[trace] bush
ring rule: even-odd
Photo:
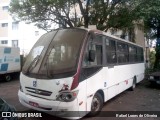
[[[151,51],[149,54],[149,59],[150,65],[150,69],[153,69],[154,67],[155,60],[155,56],[156,52],[155,51]]]

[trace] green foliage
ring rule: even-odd
[[[155,61],[155,56],[156,52],[155,51],[151,51],[149,54],[149,56],[150,68],[153,69]]]
[[[149,57],[150,67],[145,70],[146,75],[147,74],[151,74],[149,73],[155,72],[160,70],[160,67],[155,67],[157,68],[154,67],[155,63],[156,57],[155,58],[156,52],[155,51],[151,51],[149,54]]]
[[[113,28],[118,29],[125,28],[129,27],[128,28],[133,26],[133,19],[130,7],[131,3],[132,0],[121,0],[114,2],[108,3],[104,3],[104,0],[98,0],[100,1],[95,1],[92,6],[92,8],[95,8],[90,12],[91,14],[91,23],[94,24],[98,23],[97,26],[98,29],[105,30],[107,31],[109,28]]]
[[[27,21],[28,23],[32,22],[33,23],[40,28],[44,29],[48,31],[53,30],[53,23],[60,24],[63,28],[68,27],[78,27],[83,26],[87,28],[89,24],[90,25],[96,25],[99,30],[107,31],[109,29],[119,30],[120,29],[123,31],[122,38],[128,31],[130,40],[134,42],[135,34],[135,23],[139,27],[143,28],[145,26],[145,34],[149,39],[157,37],[158,34],[157,27],[160,23],[160,0],[124,0],[104,0],[90,0],[86,0],[85,4],[82,3],[81,0],[11,0],[10,5],[10,11],[12,15],[20,20]],[[81,14],[81,19],[78,19],[78,14]],[[80,12],[77,11],[80,10]],[[143,25],[144,22],[144,26]]]
[[[147,75],[154,72],[156,71],[152,68],[146,68],[145,71],[145,75]]]
[[[86,0],[86,3],[84,4],[79,0],[11,0],[10,5],[10,12],[16,19],[26,21],[30,23],[35,23],[36,26],[45,30],[49,31],[53,29],[52,27],[53,23],[60,24],[63,28],[68,27],[78,27],[83,26],[87,28],[89,24],[96,25],[99,30],[107,31],[109,29],[117,30],[122,29],[122,39],[128,31],[130,41],[134,42],[135,34],[135,25],[141,28],[145,27],[144,28],[145,36],[149,39],[160,38],[160,0],[104,0],[90,0]],[[154,68],[156,69],[160,68],[160,48],[156,44],[156,51]],[[78,22],[78,8],[80,10],[81,18]],[[151,53],[151,65],[153,61],[153,53]]]
[[[73,0],[36,0],[12,0],[10,3],[10,11],[12,15],[13,16],[19,19],[24,21],[36,23],[36,25],[40,28],[42,28],[46,30],[51,29],[52,29],[51,26],[53,23],[61,24],[64,28],[65,26],[66,28],[66,24],[69,25],[71,27],[73,27],[71,20],[69,16],[71,6],[72,8],[73,6]],[[67,23],[65,24],[63,23]]]
[[[133,21],[137,19],[136,15],[134,11],[136,10],[136,5],[134,1],[135,0],[112,0],[114,1],[107,0],[104,3],[104,0],[93,0],[89,0],[84,4],[79,0],[11,0],[10,7],[10,11],[12,15],[16,18],[29,22],[35,23],[38,27],[46,30],[50,30],[54,28],[52,28],[52,24],[55,23],[59,24],[63,27],[68,27],[66,26],[72,27],[83,26],[88,27],[89,24],[96,25],[98,29],[106,31],[110,28],[118,29],[122,29],[126,32],[127,30],[131,30],[134,31],[134,25]],[[82,20],[81,18],[78,22],[77,15],[77,11],[76,7],[77,8],[79,9],[82,16]]]
[[[154,68],[160,70],[160,44],[157,44],[156,48],[156,52],[155,57],[156,57],[155,61]]]
[[[139,0],[139,13],[138,13],[140,17],[141,18],[143,19],[145,27],[146,37],[150,38],[148,39],[153,39],[157,38],[158,33],[157,28],[159,26],[160,20],[160,0]]]
[[[156,50],[155,58],[154,69],[159,69],[160,67],[160,47],[159,49],[160,43],[159,45],[160,41],[160,6],[159,8],[160,4],[160,0],[139,0],[139,7],[140,13],[139,11],[139,16],[143,19],[145,27],[145,33],[147,34],[145,34],[148,39],[157,39]]]

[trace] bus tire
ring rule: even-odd
[[[134,90],[136,86],[136,76],[135,78],[134,76],[132,85],[130,89],[132,91],[134,91]]]
[[[94,96],[92,100],[91,106],[91,110],[89,114],[89,116],[94,116],[98,114],[101,110],[103,106],[103,99],[101,94],[97,92]]]
[[[8,74],[6,75],[5,76],[5,81],[7,82],[11,81],[11,76],[12,75]]]

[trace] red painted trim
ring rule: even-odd
[[[128,80],[125,80],[126,86],[128,84]]]
[[[81,50],[79,59],[78,64],[77,71],[75,75],[73,76],[73,80],[72,84],[71,89],[72,90],[76,88],[78,86],[79,82],[78,80],[79,80],[80,73],[82,61],[83,61],[83,57],[86,45],[88,37],[88,31],[85,36],[84,41],[82,45],[82,49]]]

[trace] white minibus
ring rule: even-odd
[[[129,88],[134,89],[137,83],[144,79],[144,58],[143,54],[144,52],[142,47],[133,43],[127,41],[113,36],[101,31],[97,30],[93,30],[78,28],[69,28],[67,29],[60,29],[54,30],[43,35],[39,39],[33,47],[29,54],[23,67],[22,72],[20,78],[20,89],[18,93],[20,103],[29,108],[49,113],[56,116],[68,118],[80,118],[89,113],[89,115],[96,115],[102,108],[104,103],[118,94]]]

